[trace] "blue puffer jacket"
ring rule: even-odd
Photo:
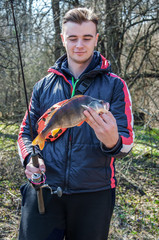
[[[94,57],[91,63],[84,73],[81,74],[80,79],[77,85],[77,90],[83,80],[89,78],[92,82],[85,94],[98,99],[102,99],[110,103],[110,110],[116,119],[120,136],[118,143],[113,149],[107,149],[97,138],[92,128],[87,123],[83,123],[80,127],[75,127],[68,129],[55,142],[46,142],[43,150],[41,152],[37,146],[36,151],[44,160],[46,167],[46,181],[52,188],[54,190],[59,186],[62,188],[63,192],[67,194],[85,192],[93,192],[116,187],[115,168],[114,163],[116,157],[123,157],[131,150],[133,143],[133,132],[132,127],[133,121],[131,109],[131,102],[129,92],[125,83],[123,80],[111,72],[110,66],[107,60],[97,52],[95,52]],[[39,117],[49,108],[54,104],[58,102],[71,97],[72,87],[68,80],[69,76],[68,69],[64,69],[67,62],[66,54],[58,60],[53,67],[48,70],[51,73],[35,84],[30,104],[30,113],[32,124],[34,131],[34,137],[36,137],[37,133],[35,129],[35,125]],[[26,113],[21,126],[18,141],[19,154],[24,165],[26,164],[32,152],[30,132],[27,113]]]

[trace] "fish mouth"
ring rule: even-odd
[[[108,113],[109,109],[109,103],[107,102],[102,101],[101,100],[100,105],[99,107],[97,103],[96,106],[90,106],[92,105],[88,106],[86,105],[81,105],[84,109],[89,111],[89,107],[93,108],[98,114],[107,113]]]
[[[110,104],[108,102],[104,102],[103,105],[105,111],[108,112],[110,107]]]
[[[100,102],[102,106],[101,106],[97,109],[97,113],[100,115],[106,113],[108,113],[109,109],[109,103],[107,102],[102,101]]]
[[[89,110],[89,107],[86,105],[82,104],[81,106],[86,110]]]

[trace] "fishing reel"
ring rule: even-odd
[[[42,173],[36,173],[32,174],[32,176],[30,182],[31,182],[33,187],[37,190],[45,184],[46,177],[44,173],[45,172],[40,172]]]
[[[61,187],[57,187],[57,189],[53,191],[51,187],[47,184],[45,184],[46,178],[46,176],[44,172],[40,172],[42,173],[36,173],[32,174],[32,177],[30,181],[35,189],[35,190],[39,190],[41,188],[48,188],[50,190],[51,194],[57,194],[58,197],[61,197],[62,195],[62,191]]]
[[[33,184],[32,185],[37,191],[42,189],[43,188],[48,188],[50,190],[51,194],[57,194],[58,197],[61,197],[62,195],[62,190],[59,186],[54,192],[52,189],[48,184],[45,184],[46,178],[46,176],[44,172],[42,170],[41,173],[34,173],[29,181]],[[32,157],[33,164],[35,167],[39,167],[38,158],[38,154],[34,153],[33,152]]]

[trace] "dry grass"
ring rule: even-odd
[[[157,240],[159,239],[158,225],[159,221],[158,211],[159,201],[158,176],[159,158],[158,142],[159,130],[155,129],[147,131],[141,128],[136,128],[136,144],[131,154],[127,157],[116,161],[116,165],[118,182],[116,204],[111,224],[109,239],[112,240],[152,240],[150,239]],[[1,152],[0,159],[0,218],[1,218],[0,225],[0,239],[5,240],[13,240],[17,239],[19,222],[20,218],[21,198],[19,190],[20,185],[26,181],[26,179],[17,153],[16,142],[19,126],[10,124],[8,126],[5,124],[0,124],[0,148]]]

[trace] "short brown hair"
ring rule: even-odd
[[[79,23],[77,24],[82,24],[83,22],[92,21],[96,26],[97,29],[98,19],[97,15],[93,12],[93,10],[86,8],[75,8],[73,9],[72,9],[67,12],[66,13],[64,17],[63,16],[62,29],[64,25],[64,24],[70,21],[70,22]]]

